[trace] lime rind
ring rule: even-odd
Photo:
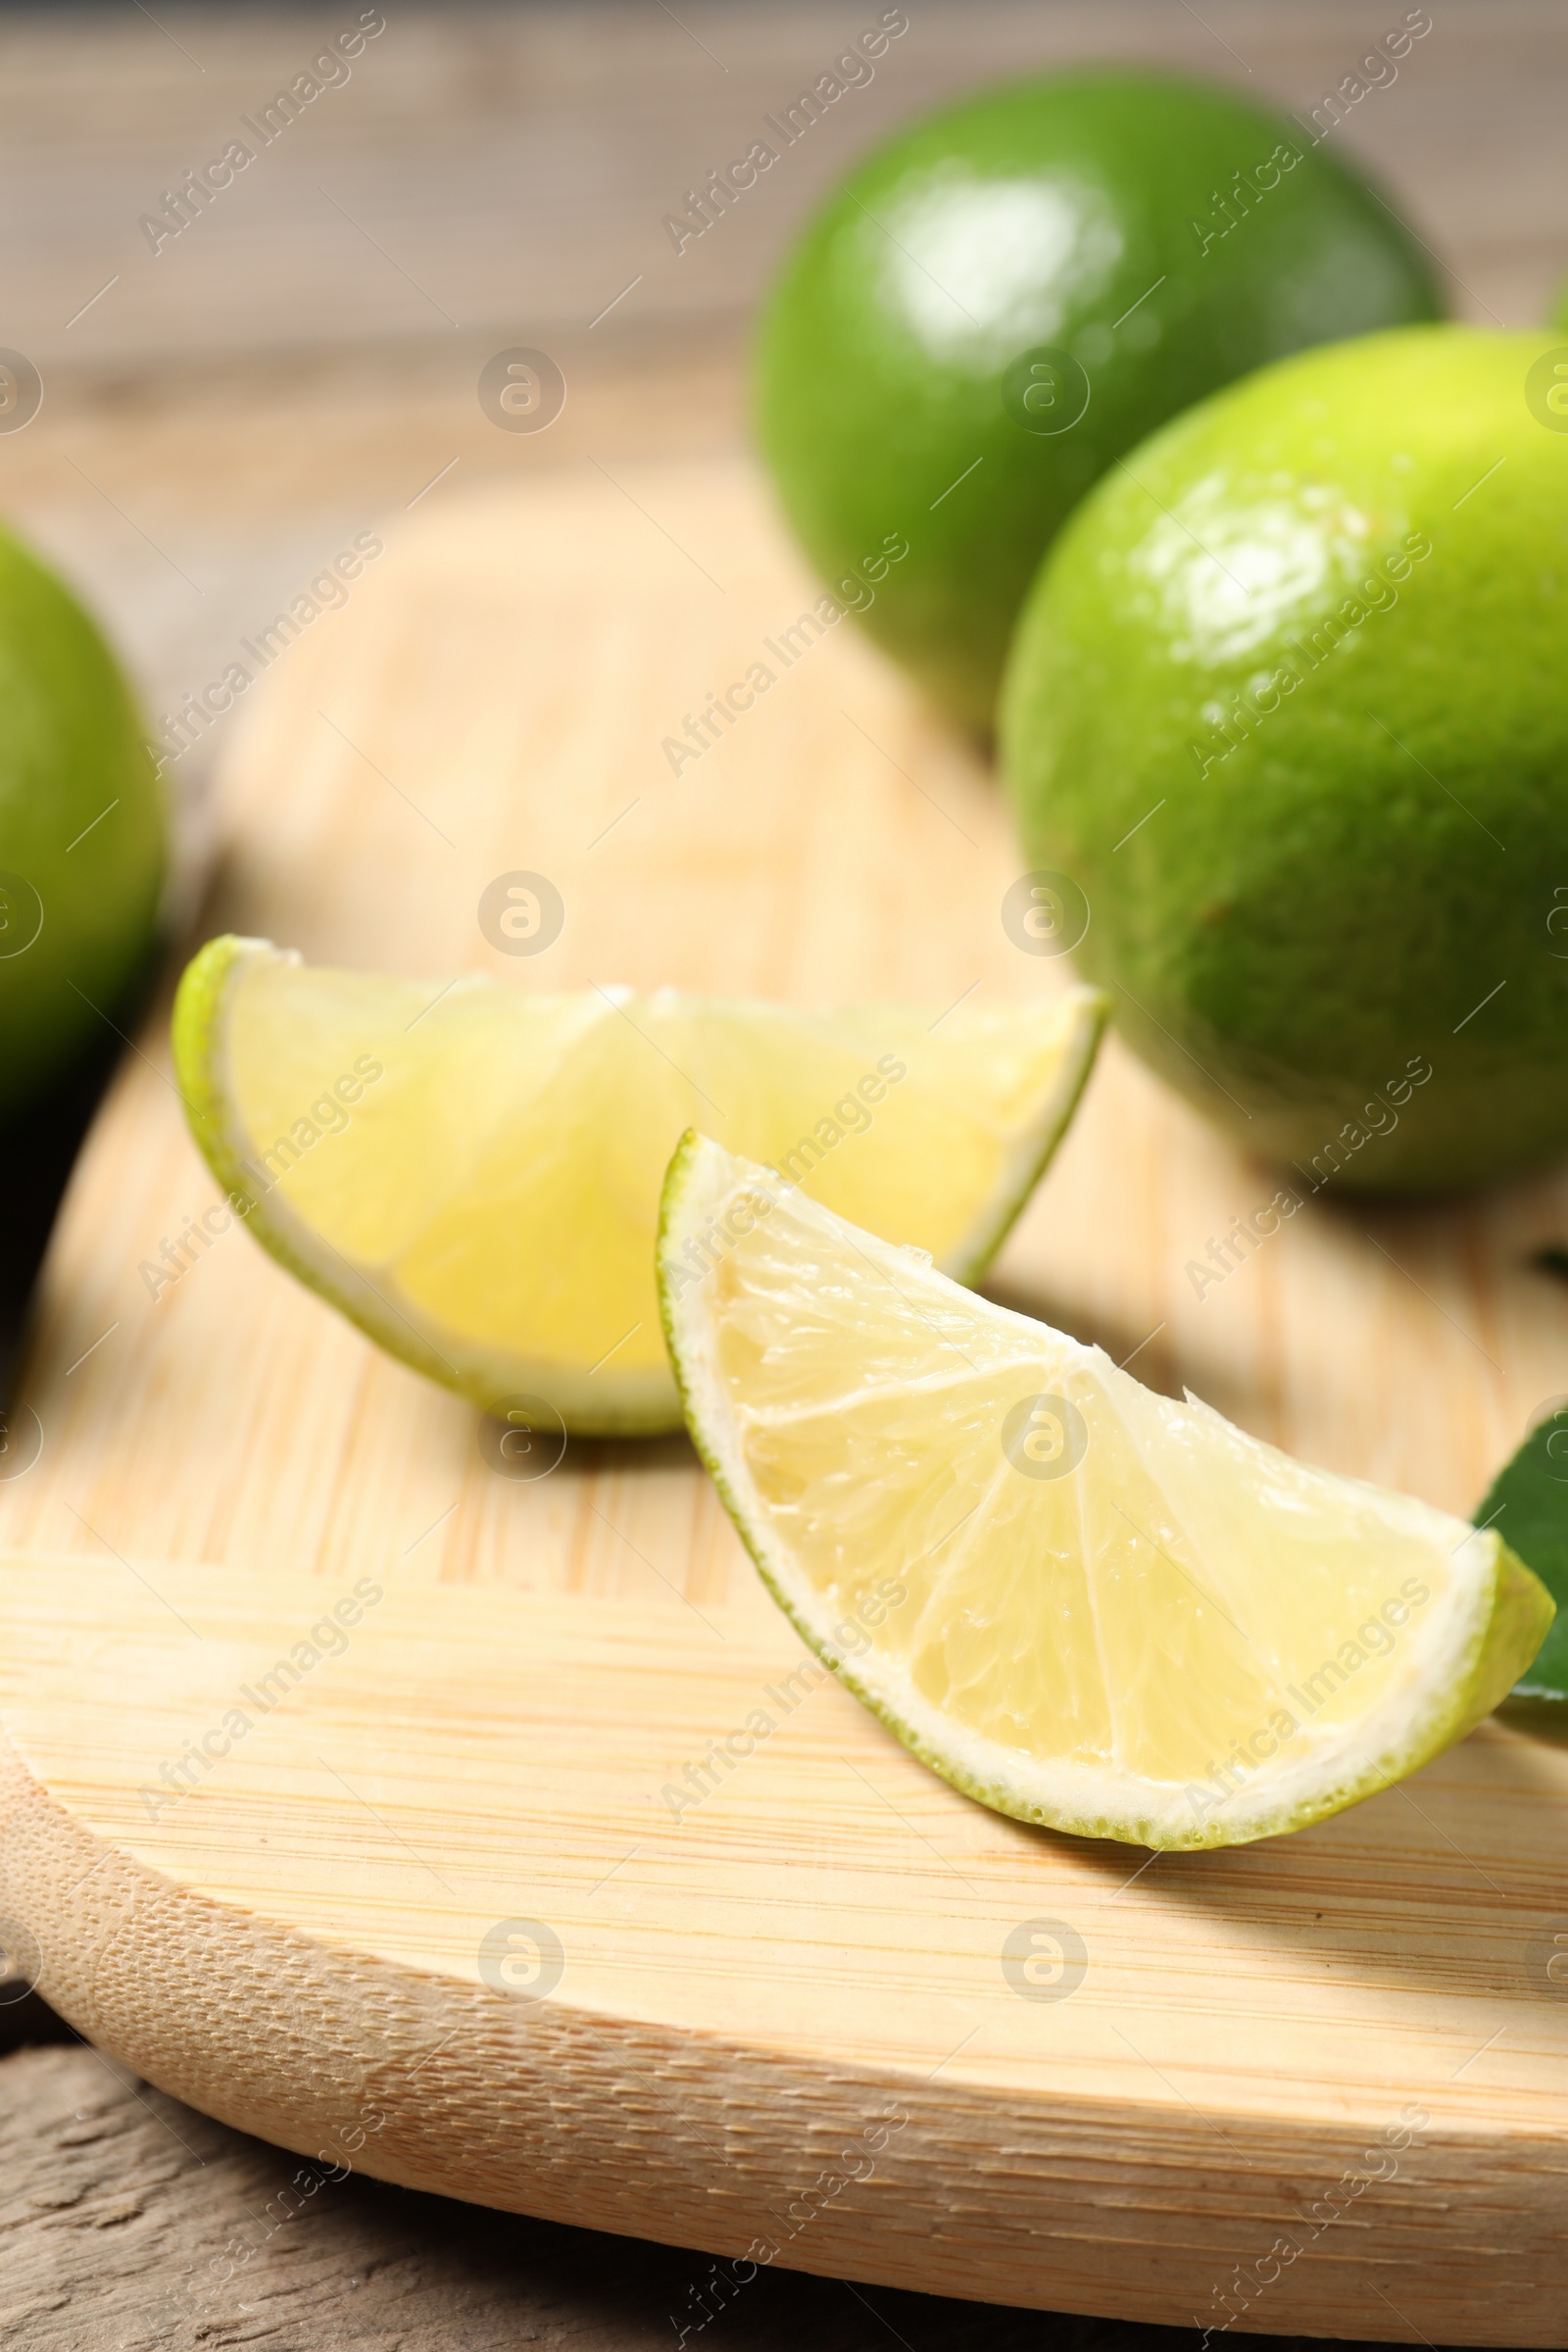
[[[225,936],[210,942],[191,962],[179,985],[172,1024],[175,1070],[192,1133],[211,1170],[260,1244],[288,1271],[389,1353],[485,1410],[523,1397],[552,1407],[567,1431],[586,1436],[630,1437],[662,1434],[682,1426],[679,1399],[667,1362],[599,1369],[466,1337],[400,1295],[393,1270],[349,1259],[259,1170],[256,1142],[239,1111],[227,1045],[237,993],[260,966],[301,966],[266,941]],[[1060,1029],[1060,1055],[1028,1098],[1026,1113],[1006,1126],[1004,1148],[961,1239],[945,1252],[945,1260],[962,1279],[973,1280],[994,1254],[1057,1146],[1088,1079],[1107,1014],[1105,999],[1080,988],[1043,1013]],[[779,1007],[732,1005],[727,1009],[776,1024]],[[650,1210],[658,1164],[649,1168]],[[465,985],[481,991],[494,985],[475,978]]]
[[[669,1163],[662,1207],[659,1244],[661,1312],[691,1437],[765,1586],[809,1647],[912,1753],[961,1792],[1009,1817],[1069,1833],[1169,1850],[1212,1848],[1293,1832],[1344,1810],[1413,1773],[1466,1735],[1499,1702],[1539,1649],[1555,1612],[1549,1594],[1494,1533],[1451,1523],[1464,1558],[1446,1624],[1430,1645],[1414,1704],[1405,1686],[1352,1722],[1328,1749],[1315,1748],[1290,1769],[1238,1790],[1204,1818],[1196,1818],[1187,1787],[1052,1759],[1043,1763],[960,1725],[915,1691],[907,1676],[870,1646],[852,1658],[835,1639],[828,1608],[773,1533],[743,1454],[732,1398],[717,1365],[714,1327],[701,1305],[708,1285],[674,1278],[690,1271],[689,1243],[713,1231],[739,1193],[779,1192],[770,1172],[736,1160],[692,1131]],[[1313,1474],[1350,1501],[1373,1494],[1386,1511],[1414,1525],[1448,1524],[1423,1504],[1322,1472]],[[1112,1379],[1128,1380],[1105,1357],[999,1307],[997,1319],[1049,1342],[1056,1362],[1063,1346]],[[906,1280],[915,1269],[909,1255],[848,1228],[858,1256]],[[831,1214],[806,1202],[802,1211],[817,1221]],[[922,1281],[940,1290],[943,1278],[925,1269]]]
[[[487,1411],[506,1396],[521,1393],[549,1394],[540,1384],[560,1368],[533,1367],[539,1378],[530,1385],[526,1363],[498,1364],[462,1353],[454,1341],[455,1360],[423,1335],[359,1269],[328,1249],[283,1200],[260,1186],[249,1155],[254,1141],[237,1128],[225,1076],[224,1033],[227,1003],[252,963],[262,960],[302,960],[263,940],[224,935],[207,944],[187,967],[177,989],[172,1024],[174,1068],[191,1132],[212,1173],[263,1248],[309,1290],[325,1300],[390,1354]],[[612,1434],[634,1434],[639,1424],[633,1416],[612,1415]],[[666,1422],[652,1418],[646,1426],[662,1429]]]
[[[476,1350],[443,1330],[439,1346],[362,1271],[326,1245],[284,1200],[261,1189],[245,1153],[253,1140],[238,1130],[225,1078],[223,1044],[226,1002],[253,960],[301,960],[263,940],[223,936],[208,944],[189,964],[177,991],[172,1023],[175,1070],[193,1135],[214,1176],[244,1214],[255,1239],[281,1265],[391,1355],[488,1413],[508,1398],[522,1397],[551,1404],[566,1429],[584,1436],[614,1438],[665,1434],[675,1423],[664,1374],[621,1375],[615,1383],[591,1390],[586,1376],[555,1361]]]
[[[994,1259],[1050,1164],[1075,1113],[1098,1054],[1110,1009],[1109,998],[1100,990],[1081,988],[1072,992],[1080,1015],[1061,1064],[1055,1087],[1043,1102],[1035,1119],[1022,1129],[1002,1168],[991,1200],[984,1203],[974,1226],[943,1270],[967,1287],[978,1281]]]

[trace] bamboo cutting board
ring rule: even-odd
[[[234,1233],[219,1234],[172,1284],[142,1271],[217,1196],[184,1131],[158,1021],[127,1060],[83,1157],[53,1249],[26,1397],[39,1457],[0,1486],[0,1904],[10,1947],[73,2022],[174,2094],[331,2167],[704,2249],[675,2330],[700,2331],[762,2262],[1027,2305],[1251,2330],[1510,2345],[1568,2343],[1568,1755],[1493,1722],[1407,1786],[1292,1839],[1163,1858],[1031,1831],[976,1807],[924,1771],[814,1666],[763,1595],[685,1441],[581,1445],[535,1482],[496,1474],[470,1410],[384,1358]],[[1019,952],[1000,916],[1019,865],[991,778],[844,622],[780,641],[815,597],[742,466],[564,472],[399,520],[341,609],[290,643],[256,687],[222,791],[231,841],[206,927],[261,931],[313,956],[431,976],[483,967],[523,988],[663,983],[798,1000],[1019,998],[1063,984],[1062,966]],[[1187,1267],[1276,1183],[1200,1126],[1111,1045],[1062,1153],[998,1267],[997,1291],[1309,1458],[1468,1509],[1544,1402],[1568,1387],[1568,1292],[1533,1259],[1568,1232],[1562,1183],[1421,1212],[1315,1200],[1220,1285],[1197,1286]],[[537,956],[504,956],[479,927],[483,890],[518,870],[556,885],[564,925]],[[760,661],[775,681],[702,759],[673,761],[665,743]]]

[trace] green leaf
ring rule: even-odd
[[[1477,1525],[1494,1525],[1507,1545],[1544,1583],[1559,1610],[1531,1668],[1502,1703],[1502,1712],[1532,1722],[1534,1728],[1568,1733],[1568,1407],[1540,1422],[1499,1474],[1474,1515]]]

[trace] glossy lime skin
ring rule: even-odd
[[[1145,1059],[1251,1150],[1297,1165],[1296,1190],[1434,1190],[1509,1177],[1568,1148],[1568,403],[1551,400],[1554,337],[1436,325],[1306,353],[1232,387],[1161,430],[1084,502],[1045,566],[1020,622],[1003,701],[1003,750],[1028,866],[1072,874],[1092,908],[1076,961],[1113,994],[1120,1027]]]
[[[64,1066],[95,1031],[148,956],[165,867],[163,806],[138,712],[99,628],[55,575],[9,534],[0,531],[0,1115],[13,1110]]]
[[[873,154],[827,202],[789,256],[762,319],[757,369],[757,430],[791,522],[819,572],[861,614],[869,631],[964,723],[989,731],[1010,629],[1043,555],[1069,511],[1110,464],[1178,411],[1253,368],[1309,345],[1443,315],[1427,259],[1366,187],[1297,124],[1208,86],[1104,70],[1003,86],[928,119]],[[1088,407],[1063,431],[1024,429],[1014,364],[1042,347],[1067,359],[1031,390],[1032,427],[1068,416],[1087,385]],[[902,539],[909,552],[876,571],[885,550]]]

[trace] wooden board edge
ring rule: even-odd
[[[23,1922],[38,1942],[38,1988],[92,2042],[190,2107],[301,2155],[300,2188],[346,2170],[509,2211],[704,2251],[721,2299],[763,2262],[882,2285],[1121,2320],[1218,2328],[1274,2241],[1313,2234],[1307,2216],[1357,2164],[1347,2133],[1231,2118],[1226,2129],[1152,2106],[1014,2095],[839,2064],[814,2069],[799,2056],[704,2034],[680,2034],[424,1975],[386,1959],[331,1949],[168,1880],[88,1832],[33,1776],[0,1733],[0,1917]],[[1568,2345],[1568,2251],[1552,2201],[1564,2146],[1450,2130],[1422,2140],[1403,2196],[1360,2207],[1348,2230],[1323,2222],[1272,2292],[1239,2319],[1247,2330],[1520,2347]],[[1484,2218],[1486,2248],[1454,2240],[1455,2209]]]

